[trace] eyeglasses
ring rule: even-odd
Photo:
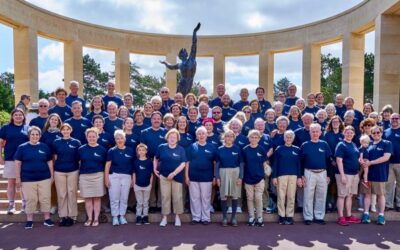
[[[248,114],[252,112],[250,111],[244,111],[244,113]]]
[[[391,120],[399,120],[400,118],[398,117],[393,117],[395,118],[391,118]]]
[[[382,133],[380,131],[376,131],[371,133],[374,135],[378,135]]]
[[[221,114],[221,112],[213,112],[213,114]]]
[[[40,109],[41,108],[49,107],[47,105],[39,105]]]
[[[365,124],[364,127],[372,127],[372,124]]]
[[[160,93],[164,94],[168,93],[168,91],[161,91]]]

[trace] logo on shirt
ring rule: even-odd
[[[219,142],[212,141],[212,143],[217,145],[218,143]]]
[[[400,137],[400,134],[395,134],[395,137]]]
[[[206,149],[205,151],[206,153],[210,153],[212,152]]]
[[[326,151],[320,148],[319,149],[318,148],[319,152],[324,153]]]
[[[75,147],[76,149],[76,147],[72,145],[68,145],[70,149],[71,148],[74,149]]]
[[[87,126],[85,124],[81,124],[81,128],[82,127],[86,128]]]
[[[175,157],[179,157],[179,155],[175,153],[171,154]]]
[[[103,142],[107,142],[109,141],[103,138],[101,139]]]
[[[234,152],[232,152],[232,155],[238,155],[238,153]]]
[[[124,154],[125,157],[130,158],[133,156],[127,155],[129,154]]]
[[[70,114],[66,112],[63,114],[66,116],[70,116]]]
[[[293,155],[297,156],[298,154],[297,153],[292,151],[292,155]]]
[[[45,154],[45,152],[40,150],[37,151],[41,154]]]
[[[142,170],[146,170],[144,169],[146,168],[141,165],[139,165],[139,169]]]
[[[114,126],[114,129],[117,130],[120,128],[118,126]]]
[[[94,154],[95,155],[93,156],[100,157],[102,156],[100,155],[95,152]]]
[[[229,116],[233,116],[233,114],[228,112],[227,115]]]
[[[192,140],[189,136],[187,139],[188,141],[192,141]]]
[[[264,145],[269,145],[269,143],[265,141],[264,140]]]
[[[163,139],[165,138],[161,135],[159,135],[160,140],[161,139]]]
[[[383,151],[383,148],[381,148],[377,147],[378,152],[379,151]]]
[[[257,154],[258,157],[262,157],[262,154],[258,153]]]
[[[133,143],[135,143],[137,142],[133,139],[131,139],[132,144]]]
[[[245,143],[240,141],[239,140],[239,144],[243,145]]]

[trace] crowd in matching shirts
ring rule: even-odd
[[[33,228],[33,214],[39,209],[44,215],[44,226],[54,226],[50,215],[57,207],[60,226],[72,226],[78,217],[77,194],[84,199],[87,218],[84,226],[99,226],[101,210],[110,210],[114,226],[127,224],[126,214],[128,210],[136,210],[136,225],[149,224],[149,213],[160,211],[162,215],[160,226],[167,227],[169,214],[174,214],[174,226],[181,226],[180,215],[187,210],[192,214],[191,224],[209,225],[212,213],[218,208],[222,213],[222,226],[238,226],[236,214],[248,209],[248,226],[264,226],[264,213],[278,213],[280,225],[292,225],[295,211],[303,212],[304,225],[323,224],[326,211],[338,211],[338,225],[346,226],[352,223],[371,223],[369,212],[378,212],[376,224],[385,225],[384,213],[388,210],[400,211],[400,116],[388,104],[377,113],[371,103],[365,103],[362,111],[354,109],[354,99],[337,93],[335,103],[324,104],[323,93],[310,93],[305,100],[296,96],[296,85],[290,85],[286,93],[278,93],[277,101],[272,104],[264,98],[265,92],[261,86],[256,89],[256,99],[248,101],[249,93],[244,87],[240,92],[240,100],[234,103],[221,84],[217,86],[217,97],[210,100],[204,88],[200,89],[200,96],[176,94],[172,100],[168,87],[164,87],[142,107],[135,106],[133,96],[129,93],[122,96],[115,94],[115,84],[109,81],[105,96],[95,96],[90,102],[90,109],[86,110],[86,101],[78,96],[79,82],[71,81],[69,95],[63,87],[55,90],[56,103],[42,98],[38,103],[38,116],[26,123],[26,107],[13,109],[9,123],[0,128],[0,151],[5,155],[0,157],[0,164],[4,164],[4,177],[8,179],[7,195],[9,200],[8,213],[14,214],[16,191],[21,190],[22,208],[27,216],[26,229]],[[362,217],[358,218],[352,214],[353,196],[357,196]]]

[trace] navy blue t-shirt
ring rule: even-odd
[[[400,128],[397,129],[389,128],[384,131],[384,138],[392,143],[393,151],[392,156],[391,154],[390,162],[394,164],[399,164],[400,162]]]
[[[136,148],[139,143],[140,137],[132,133],[133,134],[126,134],[126,140],[125,144],[126,146],[132,148],[136,153]]]
[[[221,120],[225,122],[229,121],[232,117],[233,118],[237,111],[235,109],[228,107],[229,108],[223,107],[222,109],[222,113]]]
[[[40,139],[40,142],[45,143],[52,151],[52,146],[55,140],[63,137],[61,133],[59,132],[54,132],[44,131]]]
[[[81,119],[76,119],[72,117],[68,119],[64,122],[70,124],[73,129],[70,136],[80,141],[82,145],[87,143],[85,132],[87,129],[92,127],[92,123],[86,118],[82,117]]]
[[[153,164],[150,159],[143,160],[137,159],[134,162],[134,171],[136,178],[136,182],[135,184],[140,187],[146,187],[150,185],[150,181],[153,171]]]
[[[264,169],[263,164],[267,159],[266,152],[264,148],[259,145],[258,145],[254,148],[253,148],[249,145],[247,145],[247,146],[243,148],[242,153],[244,164],[245,162],[244,169],[244,179],[243,179],[246,184],[253,185],[258,183],[262,180],[264,179]]]
[[[222,144],[219,134],[215,133],[214,132],[212,136],[208,136],[207,138],[207,142],[210,143],[211,143],[217,148],[221,146]]]
[[[325,140],[328,144],[331,150],[331,152],[335,152],[336,147],[338,144],[338,143],[342,141],[344,137],[343,138],[343,134],[339,132],[337,133],[336,133],[333,131],[327,131],[324,136]]]
[[[144,117],[144,121],[143,122],[147,127],[151,127],[151,117]]]
[[[37,117],[32,119],[29,124],[30,128],[32,126],[36,126],[40,128],[43,131],[45,124],[48,118],[47,117],[45,118],[39,116]]]
[[[99,145],[92,147],[87,144],[82,146],[81,146],[78,151],[79,158],[80,162],[80,174],[88,174],[100,172],[103,172],[104,170],[107,154],[107,153],[106,149]]]
[[[280,176],[291,175],[296,175],[297,177],[301,177],[301,167],[300,148],[294,145],[290,146],[282,145],[277,147],[276,151],[274,153],[274,160],[272,166],[272,178],[276,178]]]
[[[335,156],[343,159],[343,165],[344,173],[347,175],[355,175],[358,173],[359,169],[359,161],[360,153],[357,147],[353,142],[349,143],[345,141],[341,141],[337,146],[335,152]],[[337,167],[335,169],[335,173],[339,175],[339,171]]]
[[[370,161],[375,160],[381,157],[386,153],[391,153],[393,152],[392,143],[389,141],[385,140],[381,140],[379,143],[375,144],[370,144],[370,145],[367,150],[368,154],[367,156],[362,155],[364,156],[363,157],[368,159]],[[370,181],[377,182],[387,182],[388,180],[389,166],[389,161],[386,161],[386,162],[369,166],[368,176],[368,180]]]
[[[212,108],[216,106],[222,107],[223,106],[221,98],[217,96],[218,97],[216,97],[213,99],[209,101],[209,106]],[[233,101],[231,99],[230,104],[231,107],[233,105]]]
[[[143,123],[144,124],[140,125],[135,124],[132,130],[132,133],[136,135],[138,139],[139,137],[140,139],[141,133],[142,131],[150,127],[147,124]]]
[[[13,161],[14,159],[14,155],[19,145],[23,143],[28,141],[28,137],[27,134],[28,130],[28,126],[25,125],[17,126],[13,124],[7,124],[3,126],[2,126],[0,130],[0,137],[1,139],[6,141],[6,143],[4,147],[4,160],[7,161]]]
[[[53,154],[58,155],[54,165],[54,170],[60,172],[70,172],[75,171],[79,169],[79,162],[78,151],[81,144],[79,140],[72,138],[67,139],[59,138],[54,141],[52,146]]]
[[[160,128],[157,130],[155,130],[151,127],[148,128],[142,131],[140,139],[140,142],[145,144],[148,148],[148,150],[147,154],[149,158],[153,158],[155,156],[158,146],[166,142],[165,137],[165,136],[167,132],[165,128]]]
[[[294,131],[298,129],[303,127],[303,123],[302,120],[292,121],[294,120],[290,119],[289,122],[288,128],[286,129]]]
[[[55,113],[59,115],[62,121],[64,121],[72,117],[73,115],[71,111],[71,107],[68,105],[67,105],[63,107],[56,105],[48,110],[49,115]]]
[[[98,144],[103,147],[107,150],[115,145],[114,137],[110,134],[106,132],[103,131],[102,133],[99,133],[99,137],[97,141]]]
[[[295,105],[297,100],[299,99],[296,95],[294,98],[288,97],[286,98],[285,103],[286,105],[291,106]]]
[[[40,142],[35,145],[30,144],[29,142],[25,142],[19,146],[15,154],[15,160],[21,161],[21,171],[20,173],[22,182],[27,182],[40,181],[45,180],[51,178],[51,174],[47,162],[51,160],[52,156],[49,147],[45,144]]]
[[[185,163],[187,161],[186,154],[184,148],[178,145],[177,144],[175,148],[170,148],[168,144],[166,142],[165,144],[161,144],[157,149],[157,151],[155,157],[159,160],[160,164],[159,170],[161,175],[165,177],[168,177],[168,175],[177,169],[181,163]],[[179,174],[174,177],[174,180],[181,183],[183,182],[183,172],[182,170]]]
[[[111,97],[107,95],[106,95],[101,99],[103,99],[104,105],[104,107],[107,107],[109,102],[113,101],[114,102],[118,105],[118,107],[122,106],[123,104],[123,103],[122,99],[117,96],[113,96]]]
[[[249,140],[248,139],[245,135],[241,134],[238,134],[235,139],[234,144],[238,146],[241,150],[242,149],[249,144]]]
[[[266,114],[265,113],[268,109],[272,108],[272,107],[271,103],[267,100],[263,99],[264,100],[259,101],[261,100],[258,100],[262,114]]]
[[[216,134],[221,135],[224,131],[223,127],[225,123],[221,121],[222,122],[214,123],[213,128],[213,133]]]
[[[310,141],[304,142],[300,148],[301,155],[302,161],[302,165],[304,168],[313,169],[327,169],[330,164],[330,160],[332,156],[332,154],[328,144],[324,141],[322,140],[317,141],[319,142],[314,142]]]
[[[188,130],[189,134],[193,137],[191,138],[196,138],[196,133],[197,127],[198,129],[201,125],[201,123],[197,120],[194,122],[193,122],[189,120],[188,123]]]
[[[347,110],[345,105],[343,105],[340,107],[336,105],[335,104],[336,113],[340,118],[341,116],[342,121],[344,117],[344,115]]]
[[[266,134],[262,134],[258,144],[263,147],[266,151],[267,153],[272,147],[273,149],[273,143],[270,136]]]
[[[238,146],[234,145],[232,147],[220,146],[217,151],[217,156],[216,160],[219,164],[219,168],[234,168],[239,167],[243,160],[241,152],[241,150]]]
[[[307,106],[306,106],[302,113],[304,114],[306,113],[310,113],[314,115],[315,116],[319,109],[319,107],[315,106],[314,106],[311,108]]]
[[[306,128],[302,127],[294,131],[295,133],[295,139],[293,144],[299,147],[305,142],[310,140],[311,139],[310,135],[310,131],[305,129]]]
[[[273,148],[276,149],[277,147],[285,144],[284,138],[284,134],[276,133],[272,139]]]
[[[271,123],[266,122],[265,125],[265,129],[264,133],[268,134],[269,136],[273,130],[277,129],[277,126],[275,122]]]
[[[254,128],[254,120],[250,118],[250,119],[243,124],[242,133],[243,135],[247,136],[249,131]]]
[[[108,117],[108,113],[105,111],[101,111],[100,113],[96,113],[92,111],[91,113],[90,111],[90,113],[86,115],[86,118],[91,122],[93,122],[93,118],[95,115],[99,115],[103,117],[104,118]]]
[[[241,111],[243,107],[249,105],[249,101],[243,101],[241,100],[233,104],[232,108],[238,111]]]
[[[105,118],[104,130],[112,135],[114,135],[114,132],[119,129],[122,129],[123,127],[123,119],[119,118],[112,120],[108,117]]]
[[[115,173],[122,174],[126,174],[131,175],[133,171],[133,165],[135,158],[135,152],[132,148],[124,146],[126,147],[124,149],[120,149],[116,146],[115,146],[107,151],[107,161],[111,161],[111,164],[109,173],[111,174]]]
[[[82,106],[82,116],[86,116],[87,112],[86,105],[86,103],[84,99],[79,97],[80,96],[74,96],[70,94],[66,97],[65,103],[66,101],[66,104],[72,107],[72,103],[77,100],[80,102],[81,102]]]
[[[189,163],[189,177],[190,181],[199,182],[211,182],[214,177],[214,163],[216,159],[217,150],[215,146],[210,143],[206,143],[205,145],[201,145],[196,142],[189,147],[187,156]]]

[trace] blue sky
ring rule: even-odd
[[[361,0],[333,0],[329,1],[311,0],[282,0],[278,1],[268,0],[243,1],[211,0],[196,1],[166,0],[68,0],[28,0],[33,4],[51,11],[77,19],[106,26],[146,32],[174,34],[191,34],[193,28],[199,20],[203,23],[198,35],[233,34],[265,31],[295,26],[319,20],[339,13],[361,2]],[[54,40],[38,37],[39,79],[39,88],[48,91],[63,85],[63,44]],[[236,98],[241,87],[246,86],[251,90],[255,89],[258,83],[258,56],[226,57],[226,81],[228,92]],[[275,81],[285,76],[298,85],[301,91],[302,72],[302,51],[294,51],[275,55]],[[0,23],[0,72],[13,71],[13,52],[12,29]],[[156,56],[130,54],[131,61],[136,63],[141,68],[140,73],[162,76],[165,68],[157,62],[164,57]],[[198,67],[195,81],[200,81],[211,93],[212,89],[213,69],[213,58],[198,58]],[[85,48],[83,52],[93,57],[101,66],[104,71],[113,71],[114,52]],[[322,47],[322,53],[330,53],[341,58],[341,43]],[[374,52],[374,31],[366,35],[366,52]]]

